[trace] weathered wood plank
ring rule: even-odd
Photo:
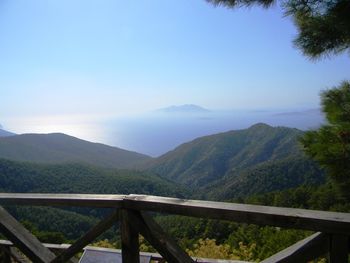
[[[322,232],[343,234],[350,235],[350,214],[346,213],[340,213],[299,209],[271,207],[230,203],[187,200],[152,196],[132,195],[127,196],[121,195],[95,195],[73,194],[3,194],[0,194],[0,204],[34,205],[67,206],[111,207],[118,208],[122,207],[139,210],[145,210],[178,214],[189,216],[236,221],[261,225],[270,225],[283,227],[304,229]]]
[[[139,229],[138,224],[134,217],[131,211],[125,209],[121,209],[120,214],[120,219],[121,223],[120,224],[121,239],[122,247],[122,257],[123,263],[140,263],[139,254]]]
[[[184,251],[179,247],[175,240],[168,236],[156,222],[145,212],[134,212],[133,216],[135,221],[137,221],[139,226],[140,232],[144,237],[164,258],[167,262],[172,263],[190,263],[194,262],[192,258]]]
[[[49,262],[55,258],[55,255],[48,249],[41,244],[39,240],[35,237],[8,213],[4,208],[0,207],[0,229],[1,233],[14,243],[28,258],[35,262]]]
[[[85,194],[36,194],[28,193],[30,194],[16,193],[0,193],[0,205],[21,205],[44,206],[77,206],[90,207],[113,208],[121,208],[124,195],[107,195]]]
[[[198,217],[227,220],[262,225],[268,225],[317,231],[328,233],[332,233],[350,235],[350,214],[346,213],[340,213],[299,209],[273,207],[217,202],[189,200],[151,196],[135,195],[123,196],[125,195],[96,195],[74,194],[14,194],[0,194],[0,204],[7,204],[28,205],[73,206],[106,207],[122,208],[170,213]]]
[[[338,235],[334,234],[330,236],[330,241],[329,258],[329,262],[332,263],[337,263],[344,262],[344,263],[348,262],[348,237],[344,235]]]
[[[106,217],[91,229],[82,237],[80,238],[73,244],[63,252],[55,258],[52,262],[53,263],[65,262],[72,258],[75,254],[82,250],[83,248],[89,244],[96,238],[111,227],[114,223],[115,224],[118,219],[118,212],[119,211],[115,210],[113,212]]]
[[[55,253],[57,252],[61,252],[66,250],[72,245],[68,244],[56,244],[46,243],[42,243],[44,246],[50,250]],[[11,254],[14,259],[14,253],[16,253],[16,251],[12,242],[8,240],[0,240],[0,246],[5,247],[11,249],[12,254]],[[74,263],[78,263],[78,261],[76,258],[72,258],[68,261]],[[21,262],[17,258],[16,260],[19,262]],[[18,256],[19,256],[18,252],[17,255]]]
[[[327,253],[329,249],[329,235],[322,233],[318,232],[298,242],[276,254],[262,261],[262,263],[285,263],[302,262],[306,262],[314,259]]]
[[[124,207],[131,209],[176,214],[197,217],[215,219],[227,220],[251,224],[276,226],[289,228],[302,229],[330,233],[336,233],[350,235],[350,213],[341,213],[289,208],[285,208],[264,206],[217,202],[178,199],[153,196],[135,195],[129,195],[124,198]]]
[[[46,243],[42,243],[45,247],[51,250],[51,249],[56,250],[65,250],[69,248],[70,246],[70,244],[56,244]],[[11,241],[7,240],[0,240],[0,246],[11,247],[15,246],[14,245]]]

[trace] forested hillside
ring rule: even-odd
[[[108,194],[128,194],[132,193],[180,197],[189,197],[189,192],[185,188],[150,173],[127,170],[119,170],[104,168],[100,168],[79,164],[67,164],[47,165],[19,162],[0,159],[0,192],[9,192],[26,193],[30,192],[41,193],[85,193]],[[8,207],[9,211],[23,222],[24,221],[30,228],[34,232],[45,242],[62,242],[78,238],[96,223],[99,217],[105,214],[104,210],[71,208],[67,210],[55,208],[41,207]]]
[[[150,157],[145,155],[102,144],[90,142],[60,133],[56,133],[52,134],[26,134],[0,138],[0,158],[3,158],[20,161],[26,161],[42,163],[56,163],[79,162],[101,167],[120,168],[129,168],[140,162],[150,159]]]
[[[225,200],[240,202],[322,209],[344,210],[348,207],[341,202],[325,182],[324,172],[313,162],[304,156],[300,150],[298,140],[303,133],[299,130],[281,127],[276,128],[263,124],[257,124],[245,130],[235,131],[203,137],[183,145],[159,158],[151,161],[145,171],[123,170],[99,167],[81,163],[44,164],[35,163],[34,157],[30,162],[22,162],[4,159],[0,159],[0,192],[76,193],[129,194],[128,193],[173,196],[183,198]],[[181,245],[192,251],[196,249],[204,249],[222,250],[225,245],[234,254],[222,254],[227,258],[233,256],[248,260],[257,260],[268,256],[306,236],[310,232],[291,230],[280,230],[270,227],[260,227],[212,220],[190,219],[185,217],[161,215],[157,217],[157,221],[178,240]],[[6,208],[43,241],[56,243],[68,242],[79,237],[96,223],[107,211],[98,209],[31,207],[10,207]],[[53,145],[55,150],[60,149],[60,154],[72,152],[72,148],[67,146],[62,138],[67,139],[65,135],[49,135],[49,145]],[[103,235],[102,238],[108,238],[110,243],[118,241],[115,228]],[[35,146],[35,139],[23,152],[41,152]],[[8,144],[8,151],[14,146],[13,153],[19,151],[20,144]],[[101,145],[82,141],[87,145],[97,151]],[[49,152],[49,147],[45,148],[42,138],[39,139],[39,148]],[[68,138],[68,142],[76,142],[76,138]],[[142,243],[144,249],[153,250]],[[58,144],[52,144],[55,136]]]
[[[275,161],[265,162],[261,164],[257,165],[252,168],[244,170],[239,176],[235,176],[235,174],[229,174],[224,178],[204,188],[202,192],[207,193],[204,196],[209,199],[220,200],[229,200],[233,198],[244,197],[292,188],[294,188],[304,184],[312,186],[323,184],[325,180],[325,174],[315,162],[302,157],[296,158],[291,158],[293,157]]]
[[[185,188],[171,182],[158,176],[145,172],[140,172],[129,170],[118,170],[106,168],[101,168],[80,164],[67,164],[47,165],[19,162],[0,159],[0,192],[20,192],[24,193],[28,192],[45,193],[85,193],[108,194],[127,194],[131,193],[140,194],[146,194],[184,197],[189,195]]]
[[[274,127],[264,124],[257,124],[247,129],[227,132],[199,138],[193,141],[181,145],[172,151],[150,162],[148,170],[156,173],[163,177],[188,186],[195,189],[199,198],[207,198],[219,200],[285,189],[295,187],[305,182],[315,184],[323,182],[324,174],[316,164],[304,156],[298,141],[303,132],[296,129],[281,127]]]

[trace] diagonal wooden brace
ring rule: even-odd
[[[77,253],[83,249],[83,248],[89,244],[96,238],[111,227],[112,225],[116,223],[119,217],[119,214],[117,210],[114,210],[113,212],[106,217],[91,229],[82,237],[80,238],[66,250],[59,255],[54,259],[51,262],[53,263],[66,262],[70,259]]]
[[[318,232],[304,239],[281,251],[262,261],[262,263],[277,263],[275,262],[283,263],[302,262],[306,262],[314,259],[327,253],[329,249],[329,235],[324,233]]]
[[[164,258],[167,262],[172,263],[190,263],[194,262],[192,258],[177,244],[175,240],[168,236],[156,222],[145,212],[141,212],[129,210],[129,216],[142,235]]]
[[[55,254],[41,244],[42,243],[25,228],[13,217],[2,207],[0,205],[0,230],[2,234],[12,241],[15,246],[19,249],[30,259],[34,262],[46,263],[51,261],[55,258]]]

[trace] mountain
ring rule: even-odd
[[[157,110],[157,112],[170,113],[205,113],[210,112],[210,111],[200,106],[191,104],[187,104],[183,105],[175,106],[175,105]]]
[[[240,197],[245,197],[273,192],[298,187],[301,185],[315,186],[320,185],[325,182],[325,173],[313,161],[300,157],[298,158],[288,158],[276,161],[262,163],[251,168],[243,171],[237,176],[234,174],[230,174],[224,178],[215,182],[214,184],[206,186],[202,191],[202,192],[206,193],[198,196],[203,197],[215,200],[229,200]]]
[[[252,126],[248,129],[233,131],[202,137],[182,145],[149,163],[147,169],[175,182],[186,185],[210,196],[225,198],[231,198],[241,191],[240,196],[251,193],[250,188],[259,193],[266,191],[289,187],[301,184],[306,180],[308,171],[312,168],[315,172],[310,175],[314,181],[322,180],[322,173],[315,164],[309,162],[302,152],[298,143],[298,138],[304,133],[300,130],[283,127],[274,127],[261,123]]]
[[[4,158],[13,160],[34,162],[43,163],[56,163],[79,162],[103,167],[116,168],[129,168],[140,162],[142,162],[150,159],[150,157],[145,155],[97,143],[93,143],[60,133],[54,133],[52,134],[26,134],[0,138],[0,158]]]
[[[5,160],[0,158],[0,192],[20,192],[24,193],[28,192],[41,193],[84,193],[107,194],[128,194],[132,193],[184,197],[186,193],[185,188],[175,184],[165,179],[147,172],[143,172],[128,170],[121,170],[106,168],[94,167],[89,165],[79,164],[42,164]]]
[[[189,198],[189,192],[183,187],[151,173],[126,170],[119,170],[107,168],[101,168],[80,164],[42,164],[5,160],[0,158],[0,192],[31,193],[80,193],[103,194],[128,194],[132,193],[153,195],[170,196],[182,198]],[[57,238],[56,232],[60,233],[70,240],[75,240],[80,237],[99,221],[99,219],[108,212],[103,209],[77,208],[72,207],[63,209],[52,208],[46,207],[13,206],[5,208],[14,216],[22,222],[30,223],[39,230],[45,232],[41,237],[37,235],[43,242],[59,243],[68,242]],[[112,234],[109,238],[114,237],[115,232],[111,230]]]
[[[2,129],[0,127],[0,137],[6,137],[15,135],[17,135],[13,133]]]

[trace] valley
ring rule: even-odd
[[[278,205],[311,208],[317,207],[317,203],[306,203],[305,199],[297,197],[299,193],[314,200],[326,196],[323,191],[327,192],[327,198],[333,198],[332,203],[320,205],[327,211],[335,203],[342,203],[337,198],[334,190],[327,185],[324,171],[304,154],[299,143],[303,131],[291,128],[270,126],[259,122],[247,129],[237,130],[201,137],[181,145],[158,158],[154,158],[114,147],[89,142],[63,134],[36,134],[16,135],[0,138],[0,192],[43,193],[144,194],[176,197],[190,199],[197,199],[254,203],[268,205]],[[278,246],[269,249],[268,253],[264,250],[266,245],[273,236],[283,239],[288,237],[289,242],[279,241],[286,247],[308,234],[299,230],[277,233],[270,227],[262,227],[265,234],[258,236],[256,227],[218,221],[193,219],[189,220],[183,217],[162,215],[156,217],[157,221],[184,246],[191,247],[201,238],[210,238],[237,248],[239,240],[251,245],[253,241],[259,245],[256,256],[266,257],[278,251],[282,247]],[[9,211],[22,222],[44,242],[69,242],[77,238],[108,212],[103,209],[62,208],[18,207],[8,207]],[[114,228],[103,235],[100,239],[107,239],[119,246],[112,231],[120,231]],[[285,192],[291,197],[290,202],[282,202]],[[345,206],[339,206],[341,211],[347,210]],[[242,231],[242,235],[236,235]]]

